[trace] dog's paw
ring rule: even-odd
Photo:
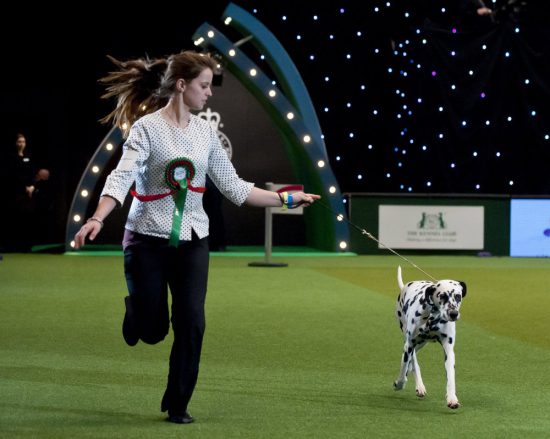
[[[422,398],[427,395],[426,389],[423,385],[421,386],[417,386],[416,391],[417,398],[418,397]]]
[[[401,381],[397,380],[393,382],[394,390],[401,390],[404,388],[407,381],[405,380]]]
[[[456,409],[460,407],[460,404],[457,398],[456,397],[454,398],[449,398],[447,401],[447,406],[452,409]]]

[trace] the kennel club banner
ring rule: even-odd
[[[442,205],[438,206],[416,205],[379,205],[379,240],[389,247],[400,249],[434,249],[457,250],[480,250],[484,248],[484,206],[448,206]]]

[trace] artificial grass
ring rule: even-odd
[[[403,265],[405,281],[424,277],[394,256],[292,258],[289,268],[247,268],[248,258],[212,258],[207,306],[207,326],[199,382],[189,409],[198,422],[185,426],[166,423],[159,407],[166,377],[171,335],[161,345],[126,347],[120,333],[125,288],[121,257],[67,257],[59,255],[5,255],[0,267],[0,437],[103,438],[199,437],[204,438],[346,438],[419,436],[465,438],[511,438],[550,437],[548,368],[550,349],[546,311],[550,304],[547,282],[548,259],[449,257],[414,257],[415,262],[436,277],[462,279],[469,285],[457,331],[457,393],[463,407],[455,411],[446,408],[443,354],[439,345],[430,344],[420,352],[419,359],[428,392],[426,399],[415,398],[413,379],[403,391],[395,392],[391,385],[398,373],[402,340],[393,312],[396,294],[396,265]]]
[[[301,257],[305,256],[314,257],[357,256],[352,252],[329,252],[309,247],[293,246],[276,246],[272,248],[272,257]],[[65,256],[123,256],[122,245],[86,245],[82,250],[65,252]],[[211,257],[236,257],[234,256],[262,258],[266,255],[264,246],[229,246],[223,251],[217,251],[211,252]],[[37,246],[33,250],[40,251],[43,249]]]

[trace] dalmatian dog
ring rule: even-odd
[[[442,280],[435,283],[427,281],[413,281],[404,285],[402,280],[401,267],[398,267],[398,273],[397,277],[400,293],[397,299],[396,315],[404,336],[404,343],[400,373],[394,384],[395,391],[403,389],[407,381],[407,376],[412,370],[415,380],[417,397],[425,397],[426,389],[422,380],[420,368],[417,359],[417,351],[429,341],[437,341],[442,345],[445,355],[445,365],[447,380],[447,389],[446,398],[448,408],[457,409],[460,405],[456,395],[455,382],[455,360],[454,349],[456,329],[455,322],[461,317],[459,312],[462,300],[466,296],[467,288],[464,282],[449,280]]]

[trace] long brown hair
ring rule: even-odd
[[[199,76],[201,72],[207,68],[215,71],[217,63],[209,54],[202,54],[192,51],[184,51],[178,54],[174,54],[165,59],[161,58],[157,59],[142,58],[125,61],[120,61],[111,56],[107,56],[119,70],[110,73],[98,81],[107,86],[107,92],[101,97],[107,99],[113,97],[117,98],[116,109],[100,120],[103,124],[113,121],[116,126],[126,132],[139,117],[157,110],[166,104],[170,96],[174,93],[176,81],[181,78],[188,82]]]

